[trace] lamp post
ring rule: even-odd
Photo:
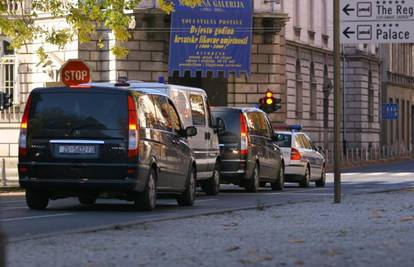
[[[340,171],[341,167],[341,116],[342,111],[341,107],[342,101],[341,80],[340,65],[341,61],[340,54],[340,0],[334,0],[333,14],[334,22],[334,203],[341,203],[341,175]]]

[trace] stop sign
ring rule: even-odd
[[[60,71],[60,74],[61,80],[64,84],[68,86],[72,86],[90,82],[90,70],[88,65],[82,61],[80,60],[68,60],[62,67]]]

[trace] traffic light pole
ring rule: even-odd
[[[341,203],[341,120],[342,102],[341,79],[340,66],[341,62],[340,53],[340,0],[334,0],[333,16],[334,20],[334,203]]]

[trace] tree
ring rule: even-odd
[[[98,46],[103,47],[103,40],[98,29],[106,29],[112,32],[117,43],[110,48],[113,54],[119,57],[125,57],[129,50],[121,44],[131,37],[128,27],[131,21],[131,17],[127,13],[137,7],[141,0],[11,0],[0,0],[0,29],[3,34],[11,39],[11,47],[17,49],[36,40],[41,40],[45,43],[56,45],[60,50],[77,36],[80,43],[89,42],[94,35],[98,38]],[[46,14],[52,18],[67,20],[67,26],[63,28],[45,28],[37,23],[38,19]],[[162,10],[168,14],[174,11],[174,3],[170,0],[157,0]],[[203,0],[178,0],[181,4],[194,7],[201,4]],[[42,61],[47,57],[44,48],[39,48],[37,51]]]

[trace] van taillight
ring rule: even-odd
[[[291,148],[291,155],[290,159],[293,160],[301,160],[301,155],[299,151],[295,148]]]
[[[31,103],[31,95],[29,95],[24,111],[20,127],[19,144],[19,156],[26,156],[27,154],[27,131],[28,125],[29,111]]]
[[[242,112],[240,115],[240,124],[241,140],[240,151],[240,155],[247,155],[249,151],[248,152],[249,144],[248,133],[248,129],[246,119],[243,114]]]
[[[138,133],[137,114],[135,102],[133,97],[129,95],[128,98],[128,131],[129,129],[128,138],[128,157],[134,157],[138,156]]]

